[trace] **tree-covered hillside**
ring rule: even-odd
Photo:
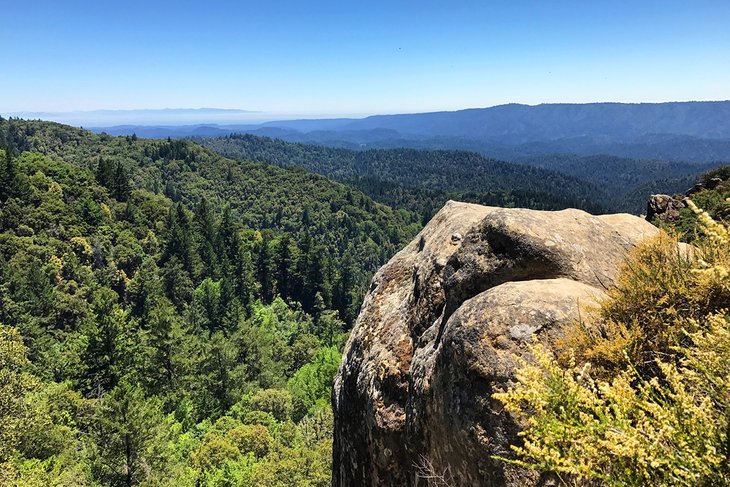
[[[637,214],[644,210],[648,196],[654,193],[668,193],[684,191],[693,185],[700,175],[718,164],[694,164],[665,160],[655,160],[635,159],[606,155],[581,156],[573,154],[540,154],[515,159],[521,163],[552,170],[573,176],[581,180],[590,181],[604,189],[602,203],[612,211],[623,211]]]
[[[228,157],[260,160],[285,167],[294,164],[355,186],[375,199],[395,207],[405,208],[428,214],[431,200],[438,203],[432,206],[438,208],[448,199],[477,202],[488,205],[528,207],[540,209],[582,208],[592,212],[619,212],[642,213],[649,194],[684,191],[703,173],[718,163],[690,163],[677,161],[636,159],[606,155],[583,156],[567,153],[551,153],[546,149],[530,155],[509,154],[515,164],[486,158],[472,152],[440,150],[386,149],[358,151],[340,148],[294,143],[247,134],[194,139]]]
[[[232,135],[227,137],[194,139],[200,143],[228,157],[246,160],[259,160],[284,167],[299,166],[357,187],[372,197],[392,206],[414,210],[428,217],[449,198],[496,206],[544,209],[581,208],[593,212],[601,212],[605,210],[601,203],[602,190],[592,184],[554,171],[488,159],[475,153],[462,151],[399,149],[356,151],[344,149],[294,143],[250,135]]]
[[[0,123],[8,144],[15,152],[34,151],[64,162],[97,171],[100,164],[109,166],[109,171],[128,175],[129,189],[142,189],[180,203],[191,211],[204,199],[214,215],[222,216],[227,207],[231,220],[248,228],[263,230],[269,254],[275,252],[279,238],[288,234],[294,255],[304,254],[316,259],[326,279],[322,293],[328,308],[331,304],[332,293],[347,271],[346,280],[352,281],[354,295],[360,296],[368,284],[370,275],[420,228],[420,215],[406,210],[393,210],[348,187],[298,168],[283,168],[243,160],[235,161],[227,159],[190,141],[172,140],[147,140],[134,137],[112,137],[54,123],[7,120]],[[349,324],[354,310],[334,306]],[[307,312],[313,297],[293,296],[296,301],[304,302]]]
[[[394,211],[345,186],[303,171],[225,159],[188,141],[149,141],[131,137],[113,138],[52,123],[0,120],[0,227],[0,485],[329,485],[331,454],[330,388],[346,333],[355,315],[370,273],[417,231],[418,223],[408,211]]]

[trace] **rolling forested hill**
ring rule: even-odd
[[[717,163],[690,163],[665,160],[657,160],[635,159],[606,155],[581,156],[573,154],[541,154],[516,158],[521,163],[553,170],[573,176],[582,180],[589,181],[604,189],[602,203],[612,211],[624,211],[637,214],[644,210],[648,196],[657,193],[672,193],[682,192],[691,187],[700,175],[717,166]]]
[[[448,199],[454,199],[496,206],[512,206],[542,209],[582,208],[592,212],[606,211],[601,204],[602,190],[597,186],[554,171],[488,159],[475,153],[462,151],[399,149],[356,151],[344,149],[294,143],[250,135],[232,135],[227,137],[194,139],[198,142],[228,157],[246,160],[258,160],[284,167],[298,166],[355,186],[372,197],[389,205],[414,210],[428,217]]]
[[[593,213],[623,211],[639,214],[644,210],[647,198],[652,193],[683,191],[701,174],[717,164],[691,164],[673,161],[632,159],[607,155],[581,156],[573,154],[538,154],[515,159],[518,164],[488,159],[473,152],[441,150],[391,149],[355,150],[297,143],[247,134],[212,138],[200,138],[196,141],[228,157],[259,160],[285,167],[297,165],[355,186],[375,199],[395,207],[413,210],[428,216],[448,199],[474,202],[489,205],[526,207],[540,209],[581,208]]]
[[[351,188],[305,171],[226,159],[189,141],[149,140],[101,135],[53,123],[0,119],[0,366],[0,485],[283,485],[291,482],[322,487],[330,483],[331,441],[330,389],[346,333],[355,316],[371,273],[418,230],[421,217],[405,210],[394,211]]]

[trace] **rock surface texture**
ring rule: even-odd
[[[687,206],[684,201],[669,195],[658,194],[650,196],[647,205],[646,220],[651,221],[655,219],[655,218],[668,223],[676,221],[679,218],[680,214],[679,210]]]
[[[618,268],[628,251],[641,239],[658,231],[643,219],[628,215],[593,216],[574,208],[555,212],[493,208],[450,201],[409,245],[376,273],[348,344],[334,387],[335,432],[333,484],[337,486],[433,486],[426,477],[429,473],[443,476],[451,486],[534,486],[548,483],[533,472],[490,458],[495,455],[512,455],[508,444],[518,442],[519,428],[491,397],[492,393],[506,388],[513,378],[516,356],[526,355],[526,346],[535,338],[550,347],[563,328],[592,306],[614,282]]]

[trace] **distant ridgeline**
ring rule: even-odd
[[[260,163],[228,160],[192,142],[99,135],[55,123],[0,119],[0,367],[0,485],[131,485],[141,483],[180,485],[280,485],[288,483],[329,486],[331,455],[331,385],[346,334],[356,316],[371,274],[420,229],[421,215],[405,210],[395,211],[346,186],[298,168],[285,169]]]

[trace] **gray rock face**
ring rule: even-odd
[[[672,222],[677,220],[680,215],[679,210],[686,207],[685,202],[668,195],[656,194],[658,195],[651,195],[647,204],[647,213],[646,218],[649,222],[656,218],[665,222]],[[697,184],[698,190],[694,191],[695,187],[687,193],[692,195],[693,193],[705,189],[701,184]]]
[[[495,485],[526,486],[545,483],[534,473],[490,458],[495,455],[511,456],[509,445],[518,442],[519,427],[490,396],[508,385],[513,377],[516,356],[521,356],[534,338],[551,347],[564,326],[588,312],[603,295],[603,290],[614,283],[619,265],[636,242],[658,231],[641,218],[625,215],[592,216],[576,209],[556,212],[493,208],[450,201],[408,246],[377,272],[349,341],[334,386],[335,433],[333,485],[340,486],[426,486],[423,468],[446,477],[453,486]]]

